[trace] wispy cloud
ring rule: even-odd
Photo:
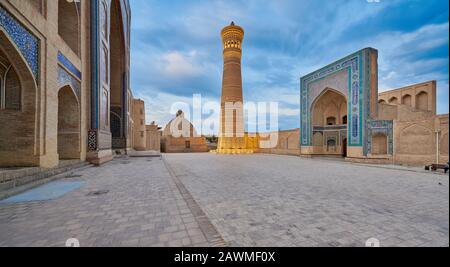
[[[200,93],[207,99],[219,101],[221,92],[222,52],[220,29],[234,20],[245,29],[243,65],[244,98],[249,101],[278,101],[280,106],[280,128],[285,129],[299,127],[299,80],[301,76],[362,48],[370,46],[379,49],[380,91],[429,80],[438,80],[439,112],[448,112],[448,52],[449,42],[448,5],[447,1],[432,0],[428,1],[383,0],[379,3],[370,3],[364,0],[338,0],[334,1],[286,0],[271,1],[261,0],[222,0],[200,1],[173,0],[169,1],[151,0],[132,0],[132,84],[135,95],[146,100],[149,121],[155,120],[162,125],[172,118],[168,109],[173,101],[183,99],[190,102],[193,94]]]

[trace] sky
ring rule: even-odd
[[[438,114],[449,113],[449,8],[447,0],[172,0],[130,0],[132,11],[131,44],[131,85],[135,97],[145,100],[147,123],[154,121],[164,127],[174,116],[171,106],[175,102],[181,101],[192,104],[192,94],[201,94],[203,101],[220,101],[223,65],[220,31],[232,21],[245,29],[242,65],[244,101],[275,101],[279,103],[279,130],[298,128],[300,123],[299,97],[300,77],[361,49],[367,47],[376,48],[379,52],[379,92],[436,79],[438,86]]]

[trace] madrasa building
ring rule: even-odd
[[[100,164],[112,159],[115,153],[122,153],[133,148],[132,93],[130,87],[129,67],[130,63],[130,30],[131,12],[128,0],[71,1],[63,0],[1,0],[0,8],[0,167],[31,166],[50,168],[65,160],[86,160],[94,164]]]
[[[283,131],[278,132],[278,145],[271,149],[260,149],[259,152],[298,155],[304,157],[342,157],[349,161],[367,163],[421,166],[436,163],[447,163],[449,159],[448,114],[437,115],[437,81],[429,81],[379,93],[378,88],[378,50],[371,48],[365,48],[300,78],[300,129]]]

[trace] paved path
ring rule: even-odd
[[[89,168],[75,172],[71,177],[60,181],[82,181],[82,186],[54,200],[0,205],[0,246],[64,246],[67,239],[78,238],[82,246],[220,246],[224,245],[239,246],[362,246],[368,238],[378,238],[383,246],[449,246],[449,187],[448,176],[368,167],[334,161],[270,155],[226,156],[207,154],[164,155],[165,161],[155,158],[118,159],[99,168]],[[88,194],[96,191],[109,191],[102,195]]]
[[[79,239],[81,246],[219,246],[224,244],[222,239],[216,235],[212,226],[189,195],[177,187],[177,180],[172,177],[165,166],[163,161],[157,158],[149,159],[142,158],[128,160],[124,159],[115,161],[98,168],[90,168],[76,172],[68,181],[83,181],[84,186],[55,200],[0,205],[0,246],[65,246],[66,239],[73,238]],[[98,190],[110,192],[97,196],[88,194]]]
[[[168,163],[185,186],[200,205],[226,241],[232,246],[364,246],[368,238],[378,238],[383,246],[449,246],[449,181],[448,176],[379,168],[375,168],[336,161],[267,155],[231,156],[200,154],[183,155],[176,154],[165,156]]]

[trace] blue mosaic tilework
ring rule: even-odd
[[[100,117],[101,103],[100,99],[102,90],[99,76],[101,68],[100,59],[101,43],[100,18],[101,20],[100,11],[100,4],[104,1],[110,6],[111,0],[102,0],[100,1],[91,1],[91,68],[91,111],[91,119],[92,141],[100,126]],[[130,25],[129,21],[130,11],[130,7],[129,0],[119,0],[120,8],[122,12],[121,16],[123,25],[123,31],[125,42],[126,55],[129,57],[129,43]],[[126,66],[126,86],[129,87],[129,66]]]
[[[53,200],[61,197],[83,186],[84,182],[80,181],[56,181],[36,188],[28,191],[24,193],[14,196],[4,200],[0,201],[0,205],[3,204],[8,204],[26,202],[44,201]]]
[[[310,99],[309,85],[314,82],[327,77],[339,71],[347,69],[349,73],[349,123],[350,123],[349,127],[350,135],[349,146],[362,146],[363,140],[363,133],[362,129],[363,121],[362,106],[363,92],[363,75],[362,58],[363,52],[361,51],[354,54],[306,76],[301,78],[301,144],[305,146],[311,146],[312,144],[311,106],[314,99]]]
[[[58,67],[58,87],[60,88],[66,85],[71,85],[75,92],[78,98],[79,99],[81,95],[81,85],[79,81],[77,80],[71,75],[63,68],[59,66]]]
[[[71,63],[69,59],[67,59],[59,50],[58,55],[58,62],[61,64],[71,72],[79,79],[81,80],[82,79],[82,75],[80,71]]]
[[[98,105],[100,85],[99,78],[99,64],[98,66],[99,58],[99,1],[91,1],[91,130],[89,133],[89,145],[90,151],[95,151],[97,148],[97,131],[95,130],[99,128],[99,103]],[[95,144],[91,143],[95,140]],[[91,148],[95,147],[95,149]]]
[[[7,11],[0,4],[0,25],[5,31],[18,48],[23,56],[27,62],[36,80],[40,79],[39,78],[39,39],[35,36],[20,23]]]

